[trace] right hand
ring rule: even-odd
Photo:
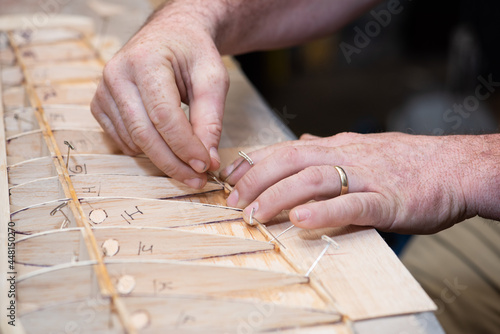
[[[151,19],[105,66],[103,76],[91,105],[92,113],[106,132],[114,139],[124,153],[131,155],[145,153],[155,165],[168,175],[194,188],[201,188],[206,182],[206,171],[219,169],[220,159],[217,151],[221,133],[225,99],[229,85],[228,75],[207,25],[201,17],[197,19],[196,14],[177,7],[173,3],[166,6]],[[186,118],[181,106],[181,101],[190,105],[190,121]]]

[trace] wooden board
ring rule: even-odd
[[[104,67],[84,19],[74,21],[83,24],[68,24],[68,17],[61,16],[61,25],[52,24],[31,35],[19,29],[11,19],[0,19],[0,29],[10,42],[0,47],[2,111],[0,182],[2,249],[5,255],[5,229],[10,220],[17,230],[17,320],[29,332],[56,332],[69,330],[98,333],[124,333],[169,331],[179,333],[280,331],[298,333],[350,332],[352,320],[428,311],[434,309],[434,305],[374,230],[351,227],[313,231],[293,229],[278,242],[269,240],[290,225],[284,214],[268,224],[251,227],[243,223],[241,210],[225,207],[226,191],[218,183],[209,183],[203,190],[192,190],[165,176],[145,157],[124,157],[108,136],[101,131],[89,112],[88,102]],[[340,250],[329,250],[309,277],[304,274],[324,247],[323,234],[330,236],[340,244]],[[236,156],[237,149],[221,151],[224,165]],[[4,278],[0,300],[8,302]],[[66,140],[76,147],[68,159]],[[0,260],[3,274],[7,273],[5,256]],[[13,329],[2,322],[2,332],[10,333]],[[24,332],[19,325],[15,330]]]

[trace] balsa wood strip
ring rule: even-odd
[[[48,82],[60,83],[65,82],[79,82],[91,80],[98,82],[102,74],[102,63],[97,60],[83,60],[81,61],[61,61],[54,64],[36,64],[29,67],[30,72],[35,86],[45,85]]]
[[[71,15],[59,13],[58,14],[51,16],[49,20],[44,21],[44,26],[42,30],[50,29],[72,29],[84,34],[92,34],[94,30],[94,23],[92,18],[79,15]],[[16,35],[25,31],[37,31],[41,29],[33,24],[33,19],[36,14],[30,14],[8,15],[0,16],[0,31],[9,31],[20,30],[19,32],[15,32]],[[52,34],[50,30],[46,35],[49,39]]]
[[[311,277],[320,281],[326,289],[335,299],[345,314],[352,320],[356,320],[400,314],[434,310],[435,306],[416,281],[374,229],[352,226],[314,230],[292,229],[279,240],[287,247],[280,250],[286,253],[297,263],[303,263],[303,270],[307,270],[306,266],[313,263],[315,258],[314,250],[319,250],[326,244],[320,237],[325,234],[333,238],[340,246],[339,250],[330,249],[321,260],[312,273]],[[290,221],[279,224],[274,224],[269,226],[270,231],[276,234],[291,225]]]
[[[290,294],[301,285],[307,287],[308,278],[292,274],[242,268],[194,264],[187,262],[160,260],[145,262],[133,261],[107,262],[106,266],[115,285],[120,294],[130,296],[159,296],[180,295],[224,297],[234,296],[231,298],[250,300],[257,297],[264,300],[270,289],[289,288],[281,294]],[[92,266],[96,262],[90,261],[85,261],[77,263],[55,266],[20,277],[17,282],[19,288],[21,292],[18,298],[20,314],[49,306],[92,297],[94,292],[92,288],[93,281]],[[286,299],[281,296],[274,299],[273,303],[285,305],[282,301]],[[313,305],[293,305],[294,307],[313,307]],[[47,294],[45,299],[40,295],[45,290]],[[203,285],[198,281],[203,276]],[[45,288],[52,285],[50,292]],[[313,289],[308,292],[314,293]],[[55,280],[58,284],[54,285]]]
[[[242,220],[242,215],[240,210],[204,204],[179,201],[161,200],[138,198],[87,198],[80,201],[84,211],[93,226],[119,227],[124,226],[147,227],[182,227],[203,224],[211,224],[229,221]],[[60,209],[65,213],[57,212],[51,213],[65,201],[59,200],[28,207],[12,213],[10,219],[16,223],[16,229],[18,233],[31,234],[52,230],[59,229],[65,220],[65,216],[72,216],[66,207]]]
[[[78,40],[83,38],[83,34],[79,31],[71,28],[60,27],[48,28],[43,28],[41,27],[35,30],[27,30],[19,29],[13,31],[13,40],[14,44],[20,47],[44,44],[50,44],[64,41],[73,40]]]
[[[26,96],[25,95],[25,88],[22,86],[12,86],[14,87],[4,88],[3,93],[3,103],[5,112],[9,111],[13,109],[22,108],[24,105]],[[7,138],[10,136],[6,136]]]
[[[68,147],[64,144],[64,140],[70,142],[76,149],[71,153],[80,154],[120,154],[121,152],[112,139],[102,131],[94,130],[86,130],[88,131],[65,129],[54,129],[53,132],[55,140],[58,146],[63,149]],[[43,140],[43,136],[42,131],[38,130],[26,133],[7,138],[7,152],[9,165],[26,160],[51,155]]]
[[[83,41],[73,40],[56,43],[21,46],[19,49],[24,62],[28,66],[37,65],[43,63],[55,63],[61,61],[75,61],[90,60],[96,57],[96,53],[85,43]]]
[[[94,154],[71,154],[69,160],[68,171],[70,175],[85,174],[101,174],[157,176],[164,176],[164,173],[157,168],[148,157],[133,157],[122,155]],[[9,178],[10,185],[17,185],[38,179],[58,176],[51,157],[42,157],[24,161],[14,165],[8,166]]]
[[[140,259],[149,260],[156,259],[191,260],[214,257],[268,251],[274,250],[274,246],[268,243],[255,240],[182,231],[178,229],[158,228],[120,228],[94,228],[93,232],[103,257],[124,260],[135,260]],[[16,258],[16,263],[40,267],[46,267],[81,260],[81,255],[79,251],[81,246],[81,228],[71,228],[62,230],[50,231],[24,237],[17,240],[18,252]],[[55,250],[54,245],[59,246]]]
[[[5,87],[21,85],[24,79],[24,77],[22,71],[19,66],[12,66],[8,67],[4,67],[0,69],[2,85]]]
[[[206,193],[224,189],[220,185],[208,182],[205,187],[201,189],[193,189],[171,178],[165,177],[150,176],[118,175],[97,174],[95,175],[74,175],[70,176],[72,182],[78,198],[95,197],[138,197],[156,199],[166,199],[182,196]],[[57,177],[52,177],[29,182],[16,186],[10,188],[10,195],[11,208],[15,209],[19,209],[49,201],[67,198],[61,188]]]
[[[80,105],[89,108],[90,103],[97,88],[96,82],[92,81],[85,82],[73,83],[64,83],[39,86],[34,89],[41,98],[43,104],[47,111],[47,106],[56,104],[57,105],[75,105]],[[86,120],[90,122],[90,119]]]
[[[180,333],[236,333],[240,332],[244,333],[249,330],[255,332],[270,331],[285,328],[293,328],[335,323],[340,320],[340,316],[333,312],[287,307],[270,303],[261,302],[253,303],[244,301],[209,298],[205,299],[179,296],[179,297],[169,296],[165,298],[137,297],[123,297],[125,304],[131,311],[132,317],[142,310],[147,310],[149,317],[149,326],[144,328],[144,333],[156,333],[160,331]]]

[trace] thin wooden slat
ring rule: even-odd
[[[57,128],[73,128],[96,130],[101,130],[100,125],[92,116],[89,108],[84,106],[59,106],[57,107],[44,107],[46,114],[50,126]],[[29,132],[40,129],[32,108],[16,108],[18,109],[13,109],[5,114],[6,134],[10,137],[15,136],[27,132]]]
[[[124,260],[141,259],[147,260],[158,259],[189,260],[274,250],[274,245],[264,242],[253,240],[233,237],[212,235],[165,228],[121,228],[94,228],[93,232],[100,249],[101,254],[105,257]],[[44,232],[24,237],[16,241],[18,248],[16,262],[26,266],[46,267],[73,261],[82,257],[79,251],[81,244],[80,227],[60,230]],[[26,268],[23,273],[30,271],[34,268]]]
[[[19,48],[23,61],[27,66],[38,65],[42,63],[53,63],[61,61],[75,61],[90,60],[96,57],[96,55],[94,51],[90,49],[88,45],[81,41],[70,40],[70,41],[61,42],[56,44],[43,45],[43,44],[23,46]]]
[[[79,15],[71,15],[59,13],[58,14],[51,16],[49,20],[44,21],[44,29],[50,29],[54,28],[59,29],[63,28],[76,30],[84,34],[91,34],[94,30],[94,23],[92,18]],[[11,14],[10,15],[0,16],[0,31],[27,30],[37,31],[37,27],[32,25],[33,19],[35,14],[19,14],[15,15]],[[47,35],[51,35],[50,30]]]
[[[50,44],[70,40],[78,40],[83,38],[83,33],[79,31],[74,29],[63,27],[46,28],[40,27],[39,29],[33,30],[28,30],[18,29],[13,31],[13,38],[14,44],[20,47],[29,45]]]
[[[251,300],[257,298],[265,300],[269,289],[281,289],[280,298],[273,298],[272,302],[283,305],[283,301],[289,302],[289,298],[284,298],[283,294],[293,294],[296,289],[302,287],[306,289],[309,295],[310,304],[289,304],[288,306],[316,308],[315,306],[325,307],[320,303],[315,303],[314,291],[307,287],[308,278],[293,274],[233,267],[194,264],[186,262],[163,260],[145,262],[133,261],[107,261],[106,266],[115,285],[120,294],[130,296],[159,296],[178,295],[231,297],[235,299]],[[95,279],[92,268],[94,261],[84,261],[79,263],[58,265],[31,273],[19,278],[17,282],[20,292],[18,299],[20,315],[38,309],[59,304],[92,297],[95,292]],[[204,283],[199,282],[199,277],[203,277]],[[55,280],[58,284],[54,285]],[[68,294],[71,289],[72,293]]]
[[[72,104],[76,105],[89,106],[97,87],[96,81],[84,82],[72,83],[66,83],[46,85],[41,85],[35,88],[35,90],[40,97],[44,106],[56,104],[63,104],[67,106]]]
[[[204,204],[179,201],[158,200],[139,198],[90,198],[80,200],[86,215],[91,223],[96,226],[104,226],[167,227],[183,227],[193,225],[219,223],[223,221],[242,220],[242,214],[240,210]],[[66,208],[62,208],[64,215],[60,212],[51,213],[65,201],[59,200],[22,209],[11,214],[11,220],[16,223],[18,233],[30,234],[57,229],[61,226],[67,216],[72,215]]]
[[[176,180],[167,177],[124,175],[115,175],[97,174],[95,175],[74,175],[70,176],[76,192],[79,198],[92,197],[137,197],[157,199],[165,199],[189,195],[198,194],[215,191],[223,189],[220,185],[213,183],[207,183],[205,187],[201,189],[193,189]],[[60,187],[59,181],[57,177],[52,177],[29,182],[16,186],[10,187],[10,196],[11,208],[16,210],[45,202],[67,198]]]
[[[121,152],[112,139],[102,131],[93,130],[81,131],[83,130],[60,129],[53,130],[54,137],[58,147],[66,148],[64,141],[70,142],[76,149],[71,153],[82,154],[120,154]],[[14,164],[26,160],[51,155],[44,142],[42,131],[38,130],[7,138],[7,146],[8,164]]]
[[[85,174],[101,174],[158,176],[164,176],[164,173],[153,164],[149,158],[143,157],[133,157],[122,155],[92,154],[70,154],[68,169],[70,175]],[[42,157],[24,161],[20,163],[8,166],[9,178],[10,185],[16,185],[32,181],[38,179],[52,177],[57,175],[53,162],[52,157]]]
[[[25,88],[22,86],[12,86],[14,87],[5,88],[3,91],[3,101],[5,112],[13,109],[20,108],[24,106],[26,96],[25,95]],[[6,136],[7,138],[10,136]]]
[[[62,61],[55,64],[37,64],[30,66],[29,70],[32,76],[33,84],[36,86],[44,85],[48,82],[60,83],[63,82],[70,81],[78,82],[91,80],[98,81],[102,74],[102,63],[97,60],[84,60],[80,61]]]

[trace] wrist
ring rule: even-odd
[[[486,218],[500,220],[500,134],[493,134],[491,135],[461,136],[462,147],[461,158],[458,162],[457,166],[461,171],[460,181],[466,204],[468,218],[477,215]]]

